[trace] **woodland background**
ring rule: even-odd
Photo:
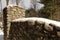
[[[28,2],[26,3],[26,1],[23,2],[23,0],[11,0],[11,1],[10,0],[5,0],[6,3],[5,3],[5,6],[9,5],[9,4],[20,5],[20,3],[22,3],[21,5],[26,9],[26,17],[43,17],[43,18],[48,18],[49,19],[60,21],[60,0],[37,0],[37,1],[36,0],[28,0]],[[3,12],[2,11],[3,11],[3,9],[4,8],[2,4],[2,0],[0,0],[0,21],[2,21],[2,19],[3,18],[2,15],[3,15]],[[42,6],[42,5],[39,5],[39,4],[43,4],[44,7],[42,7],[41,8],[40,7],[38,8],[38,6]],[[28,6],[29,6],[27,9],[26,6],[23,6],[23,5],[27,5],[27,3],[28,3]],[[30,2],[31,1],[32,8],[28,2]],[[38,4],[38,6],[36,6]],[[11,1],[13,1],[11,2]]]

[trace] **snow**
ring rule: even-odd
[[[0,30],[0,35],[4,35],[3,31]]]
[[[0,40],[4,40],[3,35],[0,35]]]
[[[40,21],[44,22],[49,24],[50,23],[55,25],[59,27],[60,27],[60,22],[48,19],[44,18],[41,18],[32,17],[28,18],[21,18],[13,20],[13,22],[20,21],[25,21],[29,20]],[[0,28],[0,40],[3,40],[4,34],[2,30]],[[1,24],[2,24],[2,23],[1,22]]]
[[[2,22],[0,22],[0,40],[2,40],[4,39],[3,36],[4,38],[4,34],[1,28],[3,27],[2,24]]]
[[[0,30],[0,40],[4,40],[4,34],[2,30]]]
[[[60,22],[48,19],[44,18],[38,18],[33,17],[29,18],[21,18],[13,20],[13,22],[16,21],[20,21],[24,20],[22,21],[32,20],[37,21],[35,20],[40,21],[50,24],[50,23],[55,25],[59,27],[60,27]]]

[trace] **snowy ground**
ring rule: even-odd
[[[3,37],[3,35],[0,35],[0,40],[4,40]]]
[[[4,34],[2,30],[0,30],[0,40],[4,40],[3,35],[4,37]]]
[[[4,40],[3,36],[4,36],[3,30],[2,27],[2,22],[0,22],[0,40]]]

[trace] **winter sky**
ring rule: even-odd
[[[24,7],[26,9],[34,8],[33,5],[35,4],[32,4],[33,2],[32,0],[19,0],[19,4],[17,5]],[[37,10],[42,9],[40,8],[44,7],[44,4],[37,3],[41,0],[35,0],[36,2],[36,6]],[[2,4],[2,9],[7,6],[6,4],[6,0],[1,0]],[[16,0],[11,1],[13,0],[9,0],[9,3],[7,4],[12,5],[16,5]],[[1,8],[0,6],[0,10],[1,12]],[[32,3],[31,3],[31,2],[32,2]]]

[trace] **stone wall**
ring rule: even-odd
[[[16,19],[11,22],[10,31],[9,32],[10,36],[9,34],[9,40],[60,40],[60,26],[58,26],[53,23],[48,23],[42,20],[41,21],[42,17],[41,19],[39,18],[24,18],[20,19]],[[48,19],[47,21],[49,21]],[[44,18],[44,20],[45,20],[45,19]],[[50,19],[50,21],[51,21],[51,20]],[[53,20],[53,22],[54,22],[54,21]]]
[[[10,22],[15,19],[20,18],[24,18],[25,16],[25,9],[21,7],[15,6],[8,6],[4,8],[3,11],[3,20],[4,32],[4,40],[7,40],[8,38],[10,27]]]
[[[47,24],[49,23],[43,21],[47,21],[45,19],[41,20],[40,18],[35,18],[37,19],[34,18],[30,19],[32,18],[27,18],[30,20],[26,20],[28,19],[23,17],[25,17],[25,9],[21,7],[15,6],[8,6],[4,8],[3,13],[3,20],[4,34],[4,40],[60,40],[60,26],[55,25],[55,21],[54,23],[51,23]],[[59,21],[58,24],[60,25]],[[19,18],[21,19],[18,19]],[[16,19],[17,19],[17,20],[16,21]],[[33,19],[33,20],[32,21],[32,19]],[[49,22],[49,21],[48,20],[48,22]]]

